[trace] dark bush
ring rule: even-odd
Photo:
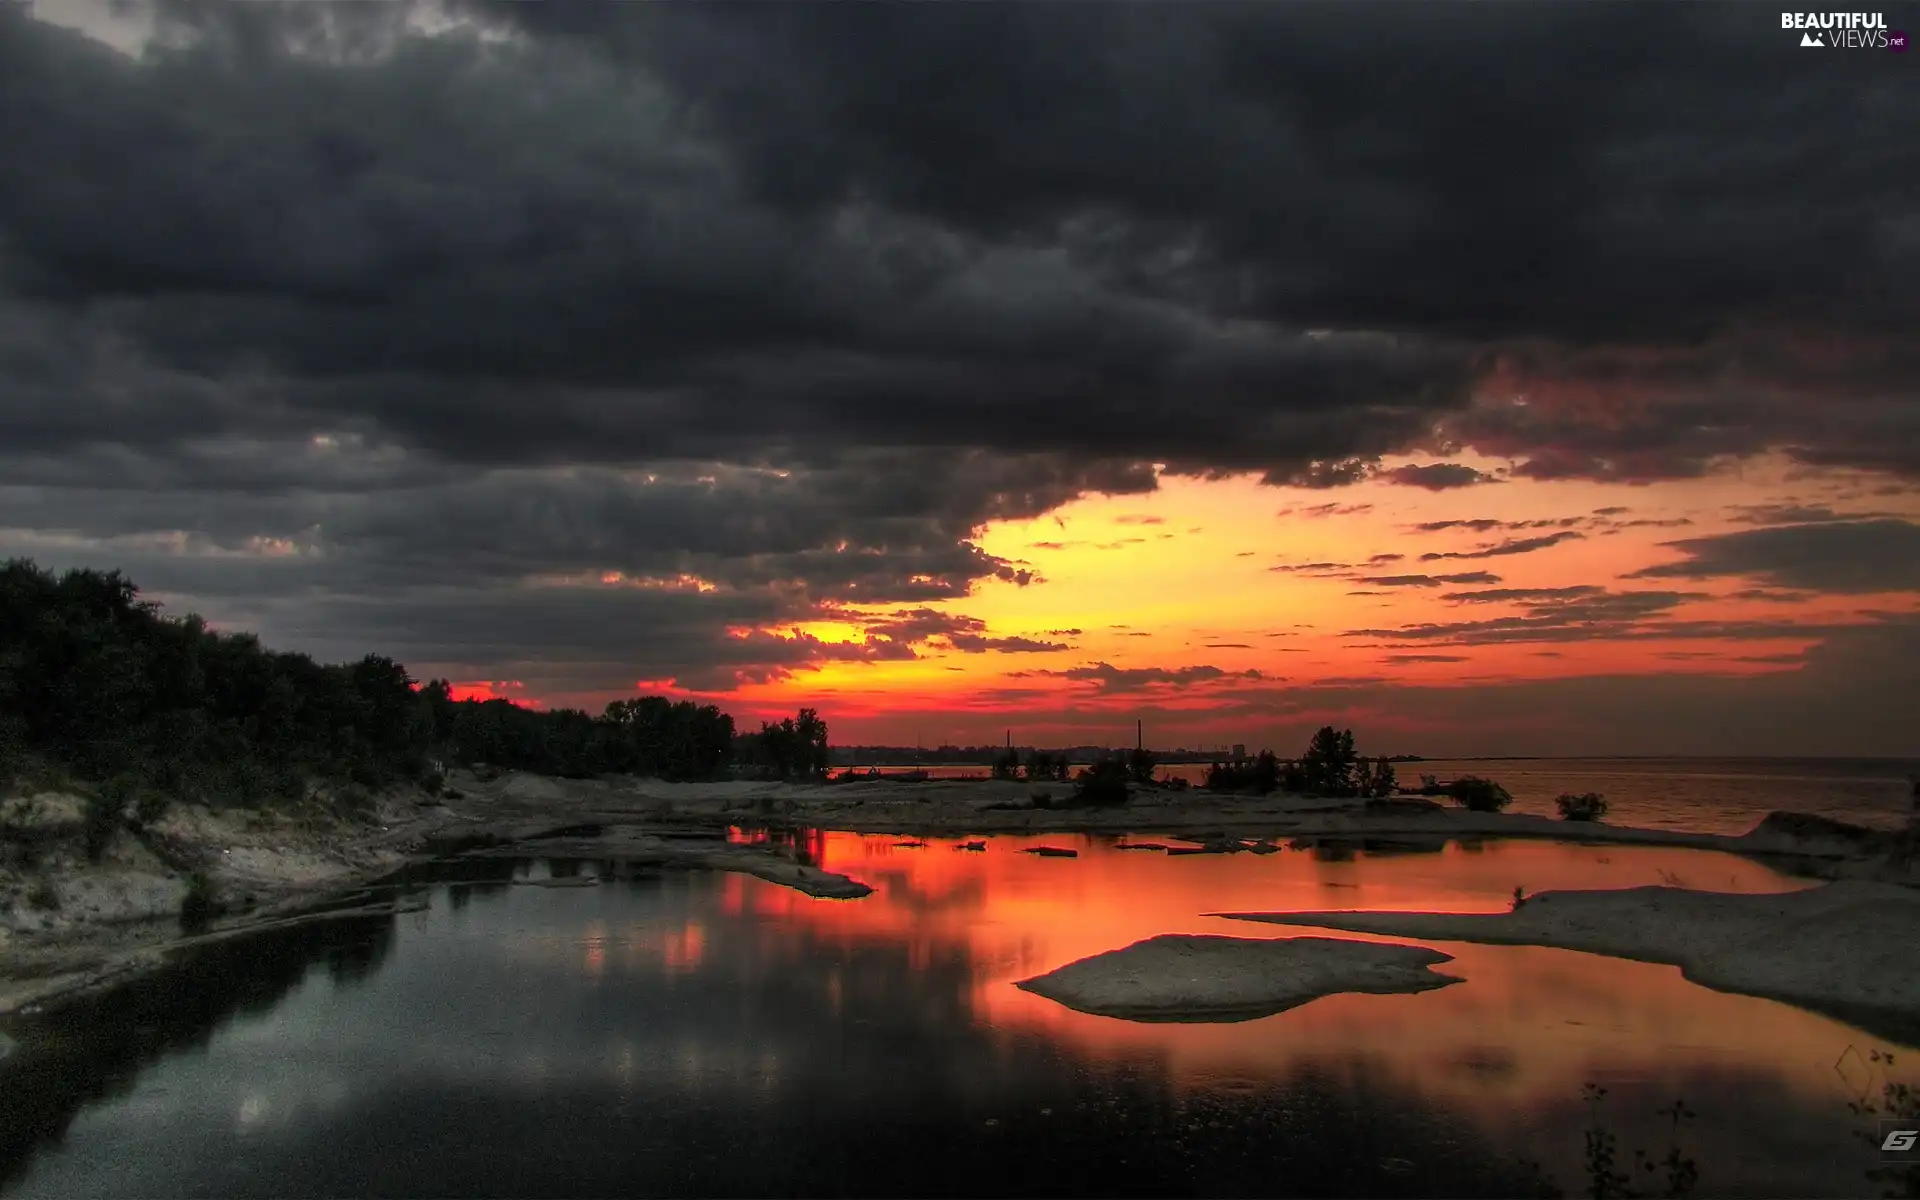
[[[1556,798],[1556,805],[1563,820],[1598,822],[1606,816],[1609,806],[1603,795],[1591,792],[1582,794],[1565,793]]]
[[[120,776],[102,785],[100,791],[87,799],[84,810],[83,839],[86,856],[91,861],[98,862],[104,855],[121,823],[121,812],[130,793],[124,785],[124,777]]]
[[[1127,761],[1122,758],[1107,758],[1085,767],[1076,775],[1075,802],[1092,805],[1117,805],[1126,803],[1130,797],[1129,785],[1132,777]]]
[[[1024,765],[1025,776],[1028,781],[1054,780],[1057,776],[1054,757],[1046,752],[1036,750],[1031,753]]]
[[[180,923],[183,929],[191,932],[204,929],[218,911],[215,887],[209,875],[203,871],[194,871],[187,879],[187,894],[183,897],[180,914]]]
[[[1447,794],[1459,804],[1470,810],[1478,812],[1498,812],[1504,810],[1511,802],[1512,798],[1505,788],[1491,780],[1475,776],[1462,776],[1446,786]]]
[[[143,827],[151,825],[163,818],[170,806],[172,800],[166,792],[154,787],[149,787],[140,792],[135,802],[135,820]]]

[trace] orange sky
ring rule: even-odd
[[[903,661],[839,661],[709,695],[747,722],[813,704],[829,718],[836,744],[996,743],[1008,727],[1022,744],[1130,743],[1136,716],[1148,719],[1152,745],[1276,742],[1323,719],[1381,731],[1395,743],[1375,750],[1444,753],[1462,744],[1438,722],[1379,702],[1380,689],[1492,690],[1573,677],[1699,679],[1737,688],[1743,677],[1798,674],[1835,625],[1862,625],[1920,611],[1915,592],[1835,593],[1767,586],[1761,577],[1625,579],[1632,571],[1688,558],[1663,542],[1755,530],[1757,506],[1827,506],[1835,512],[1920,517],[1920,496],[1836,473],[1810,474],[1779,461],[1758,461],[1700,479],[1639,485],[1517,480],[1435,492],[1376,480],[1330,491],[1267,486],[1250,477],[1207,480],[1163,474],[1153,494],[1085,497],[1036,520],[990,523],[976,533],[977,546],[1039,572],[1030,586],[988,580],[962,600],[848,609],[844,620],[783,627],[771,632],[859,644],[867,621],[920,609],[981,619],[986,635],[1065,644],[1043,652],[964,652],[933,637]],[[1577,630],[1509,642],[1393,636],[1405,627],[1523,616],[1525,598],[1459,599],[1477,590],[1599,588],[1609,597],[1681,593],[1651,610]],[[1420,562],[1421,554],[1473,554],[1503,542],[1562,532],[1565,540],[1525,553]],[[1419,523],[1488,520],[1533,527],[1418,531]],[[1466,577],[1428,587],[1367,581],[1417,575]],[[1502,462],[1456,454],[1451,460],[1503,475]],[[1065,674],[1104,664],[1119,671],[1109,681]],[[1563,730],[1578,714],[1550,713],[1538,718]],[[1766,623],[1732,634],[1700,623]],[[1262,716],[1298,697],[1298,717]],[[670,681],[636,680],[642,690],[676,690]],[[1123,674],[1144,668],[1173,673],[1156,679]],[[525,695],[504,684],[472,694]],[[1523,735],[1529,713],[1507,718]]]

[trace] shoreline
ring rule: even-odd
[[[1412,939],[1423,945],[1440,942],[1549,947],[1674,966],[1691,982],[1720,991],[1774,1000],[1828,1016],[1909,1045],[1920,1044],[1920,966],[1903,947],[1920,921],[1920,890],[1881,883],[1844,881],[1787,893],[1734,894],[1666,887],[1542,892],[1507,913],[1479,914],[1383,911],[1219,912],[1211,916],[1274,925]]]
[[[799,863],[774,847],[727,842],[730,827],[806,828],[887,836],[1062,835],[1126,836],[1198,843],[1199,853],[1222,853],[1292,842],[1398,839],[1437,845],[1456,839],[1531,838],[1577,843],[1663,846],[1735,853],[1794,875],[1916,885],[1916,862],[1889,857],[1901,836],[1781,813],[1739,836],[1565,822],[1526,814],[1479,813],[1404,797],[1379,801],[1142,788],[1128,804],[1105,808],[1032,808],[1036,791],[1065,798],[1067,788],[1010,781],[861,782],[848,784],[672,783],[646,779],[567,780],[512,772],[487,777],[456,769],[441,799],[410,791],[389,793],[366,823],[312,822],[284,813],[177,808],[137,837],[121,835],[98,866],[72,854],[79,803],[49,803],[40,836],[52,865],[37,868],[60,892],[57,911],[35,912],[16,895],[0,926],[0,1017],[23,1015],[122,983],[204,945],[304,922],[402,911],[403,900],[369,901],[369,888],[421,863],[468,857],[588,857],[673,868],[738,871],[824,899],[854,902],[872,891],[864,882]],[[196,934],[182,931],[177,915],[192,871],[203,871],[232,908]]]

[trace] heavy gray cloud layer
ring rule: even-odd
[[[427,36],[416,6],[155,4],[158,39],[133,57],[9,5],[0,20],[0,550],[127,567],[143,582],[323,652],[382,646],[407,659],[618,688],[637,677],[723,682],[838,655],[900,654],[886,634],[847,650],[740,632],[835,610],[959,597],[984,581],[1035,585],[1031,568],[973,547],[982,521],[1042,514],[1082,493],[1150,491],[1153,468],[1332,487],[1375,476],[1432,490],[1486,479],[1452,462],[1373,473],[1382,454],[1462,448],[1512,458],[1517,477],[1666,478],[1776,447],[1807,463],[1919,479],[1920,165],[1909,152],[1920,127],[1897,57],[1806,56],[1757,9],[1702,4],[1663,13],[1658,37],[1631,6],[1321,5],[456,5],[471,25]],[[954,628],[951,649],[1039,650]],[[1457,555],[1492,557],[1566,532]],[[1689,568],[1717,573],[1738,545]]]

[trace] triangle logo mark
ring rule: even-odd
[[[1802,41],[1799,43],[1801,47],[1817,47],[1824,48],[1824,42],[1817,36],[1811,33],[1803,33]]]

